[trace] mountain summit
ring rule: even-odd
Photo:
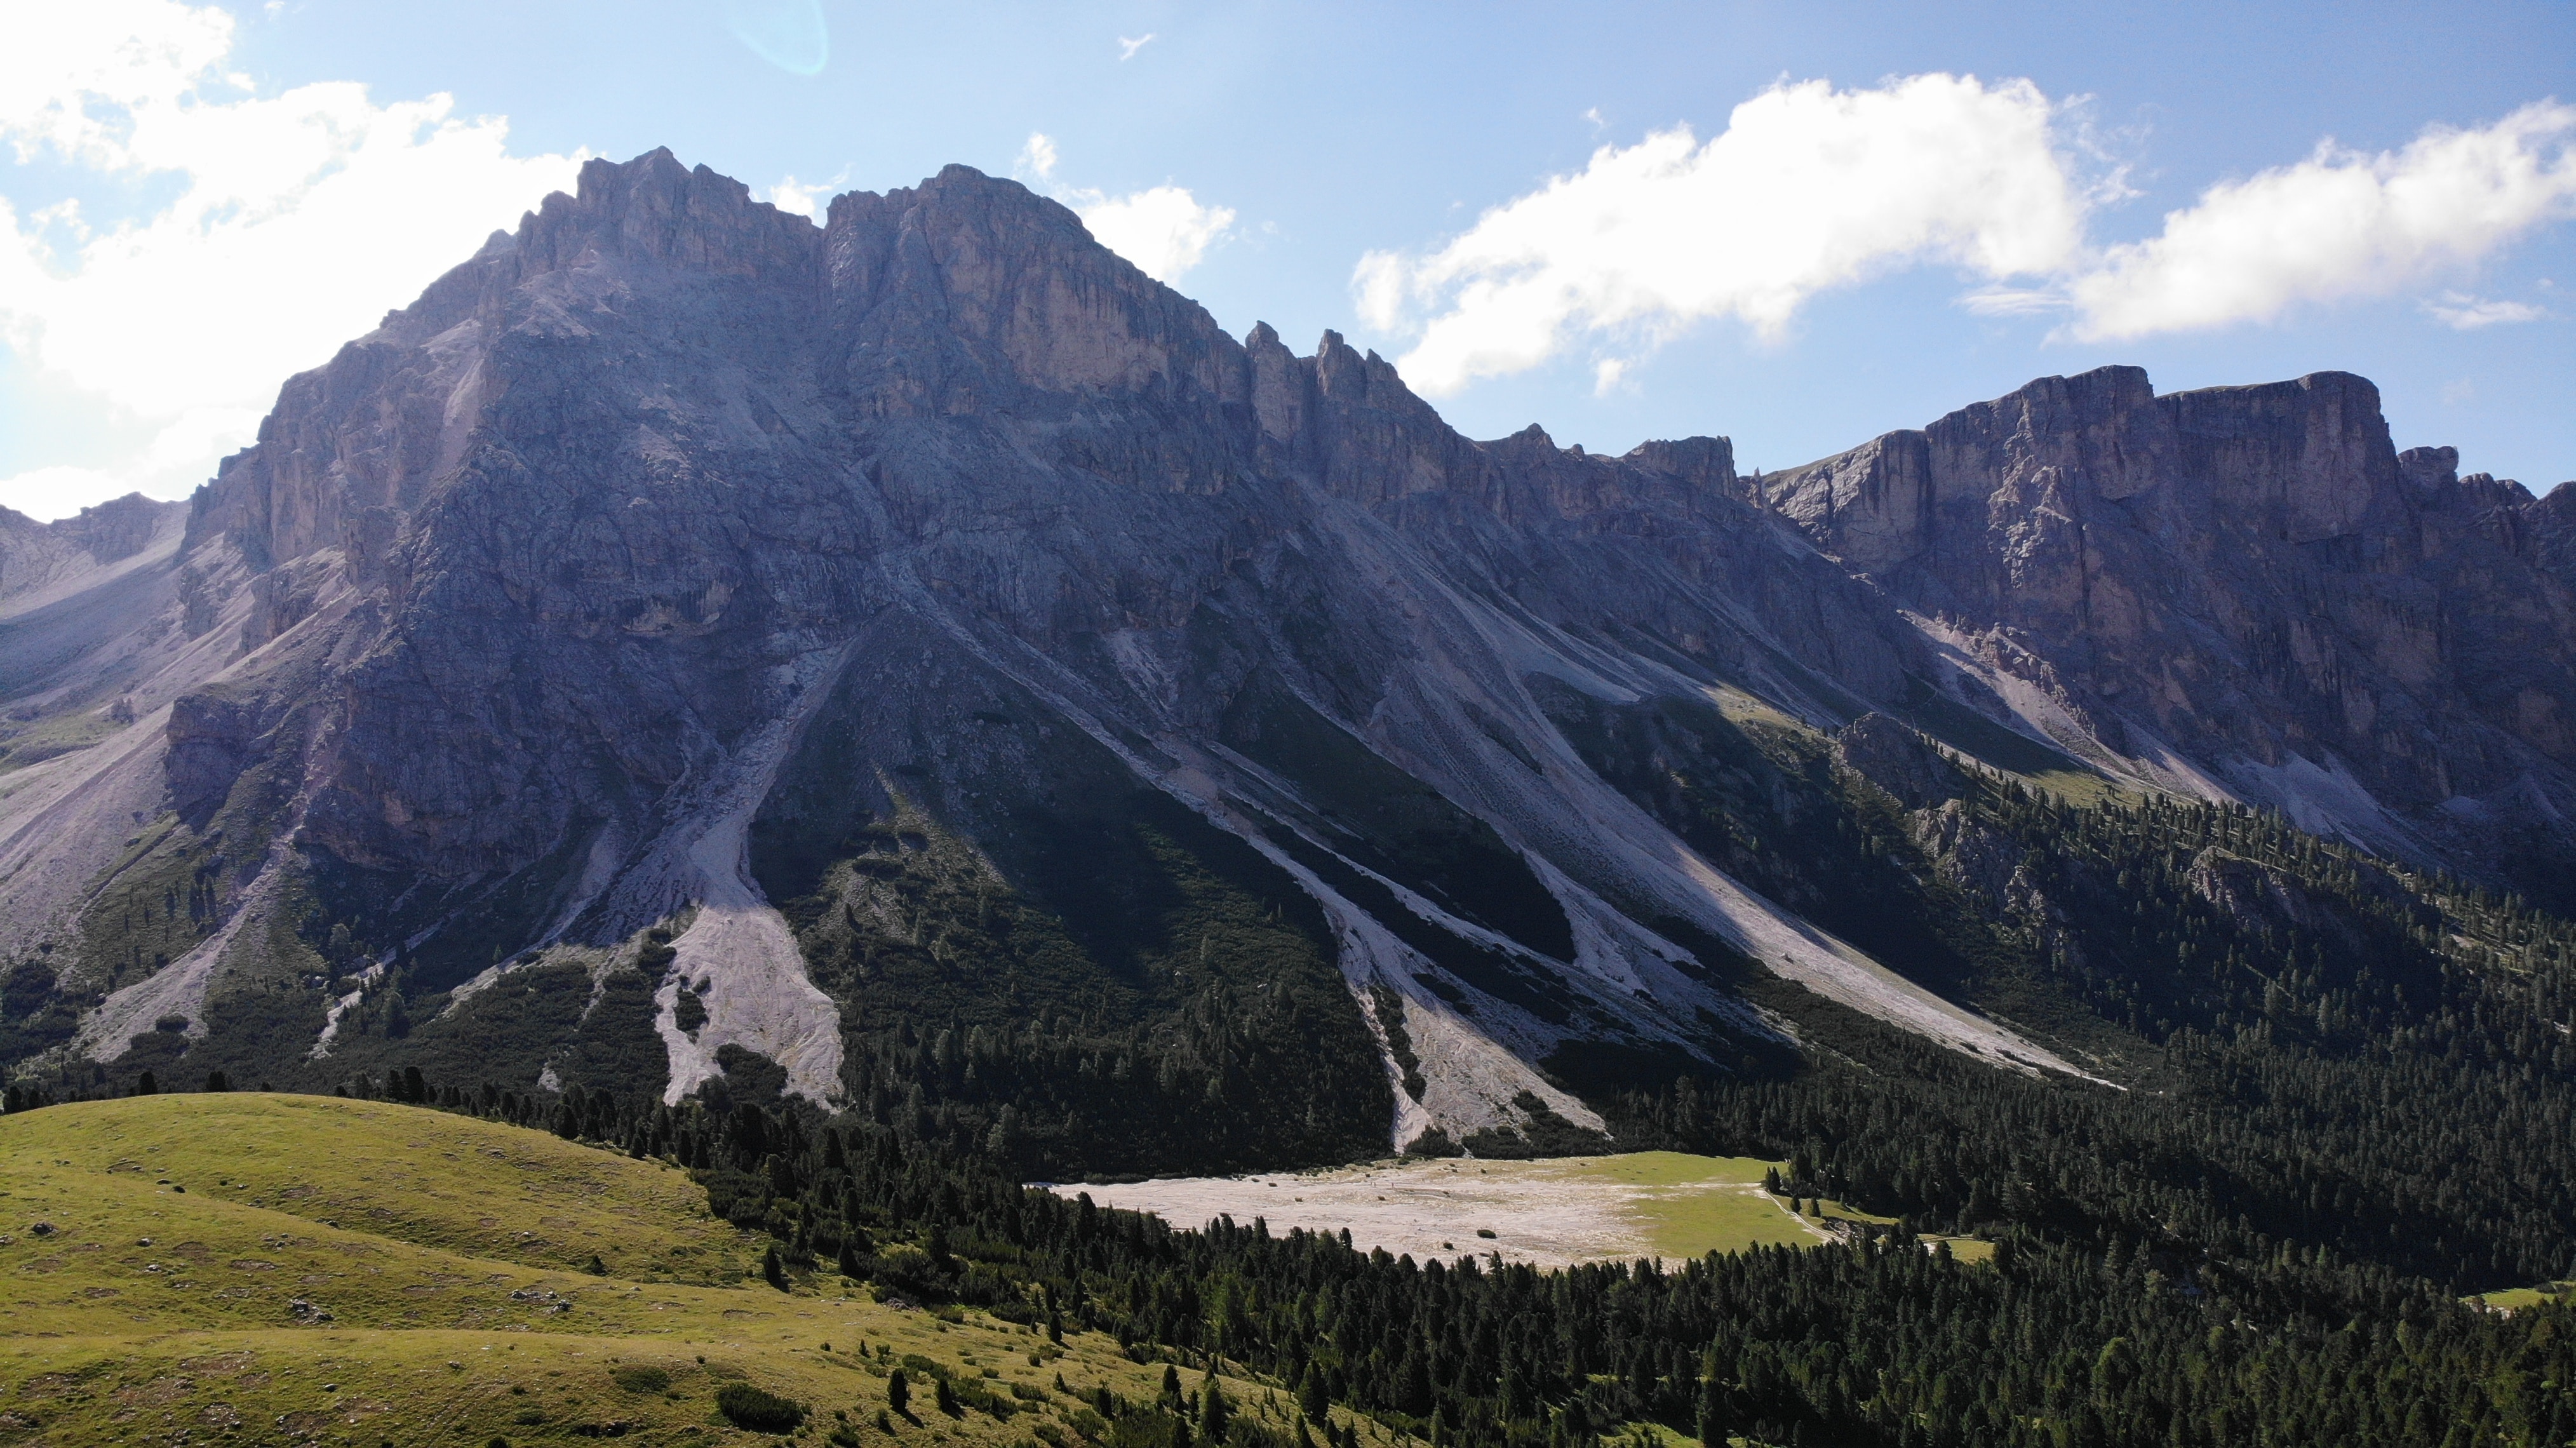
[[[964,1132],[1046,1170],[1286,1164],[1413,1148],[1540,1151],[1616,1137],[1619,1092],[1766,1069],[1873,1020],[2008,1070],[2126,1079],[2158,1014],[2102,978],[2086,912],[1994,811],[2015,800],[2280,821],[2333,842],[2363,888],[2418,899],[2425,869],[2563,900],[2576,799],[2570,499],[2457,472],[2449,450],[2395,451],[2369,383],[2343,374],[2158,397],[2135,368],[2054,379],[1800,469],[1746,478],[1715,436],[1597,457],[1530,430],[1476,443],[1334,333],[1300,357],[1264,325],[1241,339],[1095,242],[1068,209],[960,166],[908,190],[837,197],[820,228],[660,151],[582,177],[282,396],[176,528],[139,515],[89,554],[0,535],[60,582],[1,607],[0,678],[14,744],[0,781],[0,1045],[24,1075],[79,1084],[182,1070],[321,1084],[398,1065],[529,1089],[799,1097]],[[2227,857],[2192,887],[2267,930],[2360,929],[2278,866]]]

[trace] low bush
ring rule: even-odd
[[[728,1383],[716,1396],[716,1405],[720,1413],[735,1426],[753,1431],[782,1434],[793,1432],[802,1425],[807,1412],[802,1405],[742,1382]]]
[[[630,1393],[653,1394],[667,1390],[671,1381],[670,1374],[662,1368],[640,1365],[629,1365],[614,1369],[611,1375],[617,1387]]]

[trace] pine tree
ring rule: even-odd
[[[889,1375],[887,1387],[888,1404],[895,1414],[909,1417],[910,1386],[903,1368],[896,1368]]]
[[[1330,1398],[1321,1367],[1310,1362],[1298,1385],[1298,1403],[1306,1417],[1317,1422],[1327,1422],[1329,1418]]]
[[[1203,1440],[1211,1444],[1222,1443],[1232,1410],[1222,1392],[1220,1383],[1211,1372],[1203,1383],[1201,1394],[1200,1433]]]
[[[1704,1356],[1696,1415],[1696,1432],[1704,1444],[1719,1444],[1727,1440],[1729,1425],[1716,1350],[1713,1346]]]

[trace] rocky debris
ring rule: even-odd
[[[288,1309],[291,1317],[299,1323],[316,1324],[335,1320],[333,1313],[304,1298],[295,1298],[289,1300]]]

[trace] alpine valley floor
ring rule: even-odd
[[[1056,1185],[1059,1194],[1089,1193],[1106,1205],[1154,1213],[1180,1225],[1226,1216],[1263,1219],[1272,1230],[1349,1231],[1354,1246],[1427,1260],[1464,1253],[1547,1266],[1637,1258],[1684,1259],[1760,1245],[1805,1246],[1840,1240],[1838,1225],[1892,1222],[1828,1200],[1806,1208],[1764,1189],[1765,1175],[1786,1163],[1652,1151],[1624,1155],[1533,1160],[1393,1160],[1306,1173],[1150,1180],[1105,1186]],[[1963,1239],[1952,1250],[1971,1261],[1991,1252],[1989,1244]]]

